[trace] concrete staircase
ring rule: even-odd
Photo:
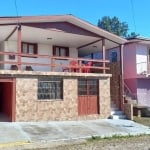
[[[114,103],[115,102],[111,102],[111,112],[110,119],[126,119],[126,117],[123,112],[118,109]]]

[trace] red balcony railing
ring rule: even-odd
[[[107,70],[109,70],[109,66],[108,68],[106,64],[110,62],[107,60],[105,60],[90,59],[80,58],[62,57],[46,55],[34,54],[27,54],[21,53],[21,54],[14,52],[0,52],[0,56],[1,60],[0,59],[0,64],[4,64],[2,65],[9,64],[10,66],[10,70],[12,65],[16,65],[19,71],[20,69],[21,71],[22,66],[29,66],[33,67],[34,66],[45,67],[49,67],[51,71],[57,72],[57,69],[55,68],[61,68],[61,71],[76,72],[84,72],[91,73],[89,72],[96,73],[106,73]],[[36,62],[31,61],[32,58],[39,58],[44,60],[45,58],[45,61],[39,62],[38,61]],[[72,60],[77,62],[76,65],[71,65]],[[31,58],[27,60],[29,61],[24,61],[23,59],[26,58]],[[2,58],[6,55],[9,59]],[[69,63],[66,64],[62,63],[65,61]],[[86,65],[90,63],[87,62],[91,62],[91,65]],[[46,63],[48,59],[50,63]],[[36,71],[41,71],[40,69]],[[1,69],[4,69],[2,66]],[[59,64],[58,62],[59,59]]]

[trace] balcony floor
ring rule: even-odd
[[[71,76],[80,77],[90,77],[88,76],[93,77],[109,77],[113,76],[111,74],[95,73],[87,73],[71,72],[52,72],[36,71],[30,71],[14,70],[0,70],[0,75],[11,75],[11,76],[15,75],[13,76],[18,75],[34,75],[32,76],[44,75],[59,76],[68,76],[73,77]]]

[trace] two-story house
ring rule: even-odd
[[[133,99],[135,99],[137,103],[137,105],[141,106],[145,106],[150,107],[150,77],[149,79],[150,71],[150,39],[137,37],[138,38],[132,38],[128,40],[124,47],[123,58],[123,70],[125,86],[125,90],[127,95]]]
[[[122,50],[122,45],[127,41],[122,38],[101,29],[85,21],[71,15],[59,15],[57,16],[11,17],[1,17],[0,20],[0,119],[6,117],[11,121],[36,121],[59,120],[72,120],[96,118],[107,118],[110,114],[110,105],[111,101],[110,90],[110,80],[111,74],[109,71],[109,61],[106,56],[108,50],[116,47],[120,47],[120,53]],[[100,51],[102,54],[101,59],[87,58],[89,54]]]

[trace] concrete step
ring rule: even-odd
[[[126,116],[124,115],[111,115],[110,118],[113,119],[126,119]]]
[[[118,107],[117,108],[114,102],[111,102],[111,112],[110,119],[126,119],[126,117],[122,111],[120,111]]]
[[[115,111],[111,111],[111,115],[123,115],[123,112],[119,110]]]

